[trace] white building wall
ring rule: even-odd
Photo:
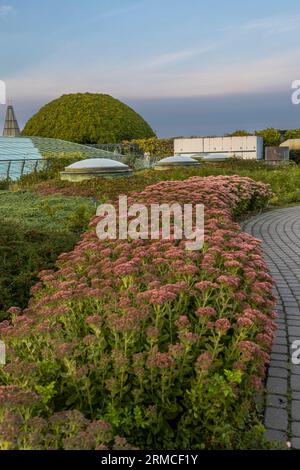
[[[189,154],[193,153],[197,154],[206,153],[226,153],[230,156],[234,156],[246,159],[263,159],[263,138],[256,136],[246,136],[244,137],[215,137],[211,138],[207,137],[175,139],[174,144],[174,154]]]

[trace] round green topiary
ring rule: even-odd
[[[25,136],[36,136],[61,139],[82,144],[115,143],[133,139],[154,137],[155,133],[142,117],[127,105],[112,97],[104,94],[80,93],[64,95],[46,105],[28,121],[22,133]]]

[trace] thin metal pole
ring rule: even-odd
[[[10,175],[11,161],[8,162],[7,175],[7,180],[11,179],[10,178]]]
[[[26,162],[25,158],[22,162],[21,171],[21,176],[23,176],[25,164]]]

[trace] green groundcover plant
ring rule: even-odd
[[[186,169],[182,168],[165,171],[156,171],[150,170],[138,171],[130,179],[126,178],[121,178],[110,180],[101,178],[88,181],[84,181],[76,184],[60,180],[58,173],[37,173],[25,176],[20,181],[19,186],[39,193],[46,196],[59,193],[68,196],[80,195],[86,197],[96,197],[99,201],[116,197],[120,194],[127,194],[133,191],[141,191],[148,185],[167,180],[183,180],[191,176],[199,176],[236,175],[249,177],[253,180],[263,182],[270,185],[274,194],[270,202],[275,206],[282,206],[295,203],[300,201],[300,166],[291,163],[274,166],[270,166],[264,162],[250,161],[240,161],[235,159],[223,163],[201,164],[200,169]]]
[[[143,118],[131,108],[113,97],[105,94],[81,93],[75,94],[66,94],[42,107],[27,123],[22,133],[25,136],[35,136],[53,138],[84,144],[95,144],[118,143],[124,140],[139,139],[155,137],[155,133]]]
[[[2,191],[0,195],[0,215],[1,219],[0,234],[0,320],[4,317],[8,308],[13,305],[24,308],[28,302],[30,289],[37,281],[37,276],[40,270],[53,267],[57,258],[61,253],[72,249],[83,231],[87,228],[90,218],[95,212],[95,208],[89,199],[74,197],[67,198],[60,196],[43,197],[33,193],[21,191],[16,192]]]
[[[203,203],[205,207],[205,245],[201,251],[185,251],[184,241],[164,240],[99,240],[94,231],[100,217],[93,219],[88,230],[72,252],[60,255],[56,269],[40,273],[40,283],[33,287],[29,306],[23,311],[17,308],[10,309],[11,319],[0,323],[0,337],[7,347],[7,364],[0,367],[0,448],[5,449],[226,449],[253,446],[263,429],[255,417],[254,396],[262,388],[274,333],[272,281],[262,257],[258,240],[242,232],[232,218],[251,210],[264,208],[271,196],[269,187],[246,178],[235,177],[193,177],[185,181],[158,183],[130,196],[128,203]]]

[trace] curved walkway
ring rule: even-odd
[[[243,230],[262,240],[265,257],[272,275],[276,283],[275,294],[278,300],[277,308],[278,316],[276,321],[278,328],[272,351],[270,367],[268,373],[266,407],[265,415],[266,437],[271,440],[279,440],[286,441],[291,440],[293,448],[300,449],[300,365],[292,364],[292,355],[296,350],[292,348],[293,341],[300,341],[300,206],[276,210],[253,218],[243,224]]]

